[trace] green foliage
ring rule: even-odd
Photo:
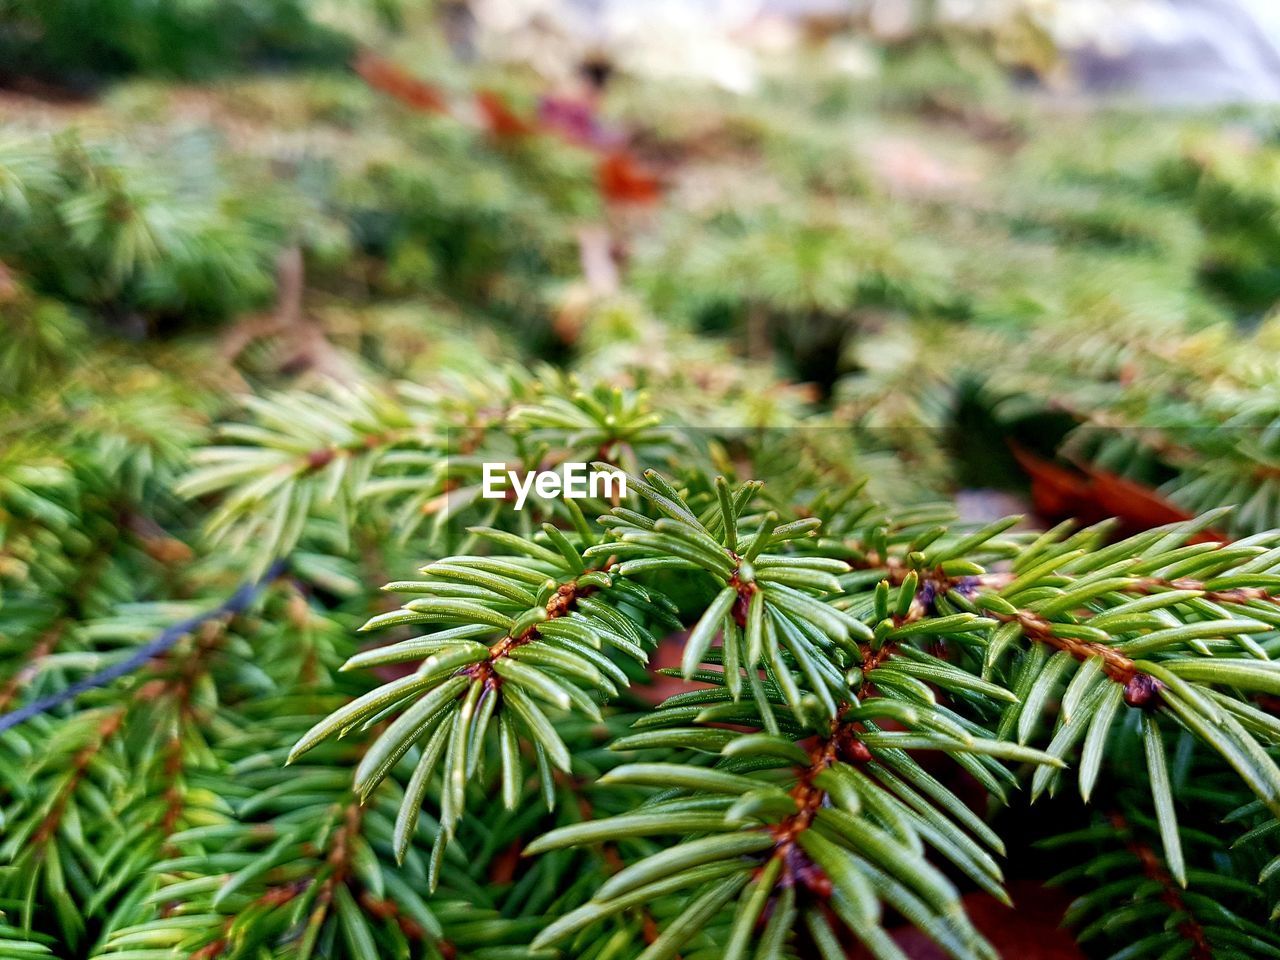
[[[209,76],[242,65],[316,62],[341,63],[351,48],[344,37],[313,22],[307,0],[265,0],[258,2],[201,0],[159,5],[133,0],[90,2],[86,0],[6,0],[0,8],[0,17],[10,26],[0,44],[1,79],[35,78],[82,85],[121,74],[144,73],[187,78]]]
[[[1213,518],[1155,531],[1103,548],[1096,530],[1024,541],[999,539],[1008,521],[970,532],[900,530],[891,546],[882,527],[868,530],[872,552],[856,540],[821,537],[818,519],[784,522],[751,509],[759,487],[716,485],[701,513],[659,473],[631,478],[641,499],[602,518],[605,541],[580,523],[575,536],[545,527],[546,539],[520,541],[495,531],[475,531],[524,555],[456,557],[423,568],[430,580],[390,588],[427,594],[369,625],[440,624],[444,629],[358,655],[348,667],[420,660],[418,670],[344,706],[298,740],[293,756],[370,718],[399,714],[355,769],[357,795],[366,797],[415,743],[423,744],[397,824],[401,839],[410,831],[442,754],[437,859],[462,818],[468,774],[492,760],[487,744],[496,738],[505,801],[517,803],[521,742],[532,748],[545,785],[552,766],[570,768],[571,756],[544,711],[555,708],[599,718],[597,698],[612,699],[626,674],[603,675],[601,651],[613,648],[644,658],[649,594],[631,582],[667,569],[699,569],[721,584],[686,639],[682,675],[714,686],[673,697],[613,747],[664,758],[617,767],[604,781],[663,789],[651,802],[612,819],[561,828],[530,844],[529,853],[628,837],[683,837],[641,856],[540,937],[549,944],[574,935],[572,954],[591,956],[614,934],[609,926],[597,941],[583,931],[616,914],[681,891],[687,905],[645,955],[670,956],[697,932],[735,957],[752,942],[755,922],[771,903],[764,937],[838,947],[825,905],[876,955],[897,956],[889,937],[873,925],[881,901],[901,912],[958,958],[991,954],[959,911],[958,892],[922,858],[931,846],[980,886],[999,893],[998,839],[907,751],[945,750],[1001,801],[1016,781],[1006,762],[1040,764],[1031,779],[1032,797],[1056,787],[1059,769],[1079,753],[1080,790],[1088,800],[1106,757],[1138,748],[1146,758],[1152,806],[1173,881],[1188,883],[1160,718],[1200,741],[1273,810],[1280,809],[1280,771],[1265,751],[1278,731],[1240,692],[1273,690],[1268,651],[1251,638],[1277,623],[1270,592],[1278,560],[1271,535],[1229,547],[1183,544]],[[1026,747],[1048,702],[1063,704],[1045,752]],[[713,766],[676,758],[691,750],[721,757]],[[1009,572],[988,572],[987,564],[1011,558]]]
[[[652,210],[605,203],[595,184],[597,155],[545,133],[503,138],[475,127],[468,111],[423,116],[345,76],[231,79],[215,89],[125,85],[69,123],[26,117],[0,147],[0,678],[0,843],[0,955],[73,958],[700,958],[901,957],[904,922],[960,960],[997,955],[966,911],[973,893],[1004,901],[1006,843],[1031,832],[1079,897],[1066,918],[1087,951],[1117,958],[1277,956],[1280,504],[1275,478],[1274,323],[1269,320],[1275,146],[1262,134],[1241,143],[1211,119],[1048,116],[1013,96],[977,40],[932,33],[870,57],[882,72],[868,83],[813,61],[773,73],[752,98],[622,80],[608,115],[641,128],[636,153],[662,168],[666,199]],[[79,6],[13,7],[48,33],[15,70],[198,74],[320,45],[304,4],[107,4],[100,31],[66,31]],[[1021,469],[1005,444],[1030,440],[1036,454],[1149,484],[1195,518],[1131,532],[956,516],[956,485],[1003,485]],[[485,463],[525,476],[579,462],[626,471],[629,489],[578,501],[485,497]],[[536,95],[519,71],[432,65],[459,103],[481,85]],[[611,270],[583,279],[603,247]]]
[[[196,140],[170,146],[184,154],[184,164],[164,180],[153,165],[144,166],[109,145],[88,144],[73,136],[10,139],[0,156],[0,181],[3,185],[1,256],[43,292],[97,309],[124,325],[176,317],[225,316],[265,302],[271,291],[274,255],[281,239],[278,224],[246,221],[220,181],[209,146]]]

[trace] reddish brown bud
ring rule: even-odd
[[[833,889],[831,880],[821,868],[811,862],[807,862],[797,869],[797,878],[807,889],[818,897],[825,899],[830,897]]]
[[[1155,709],[1159,705],[1160,693],[1164,688],[1164,684],[1153,676],[1145,673],[1137,672],[1126,683],[1124,689],[1124,702],[1131,707],[1147,710]]]
[[[864,743],[859,740],[855,740],[846,748],[844,760],[854,763],[865,763],[870,762],[873,758],[870,750]]]
[[[312,451],[306,457],[307,469],[313,471],[318,470],[326,466],[335,459],[337,452],[330,448],[325,448]]]
[[[738,586],[736,598],[731,610],[734,621],[741,629],[746,627],[752,594],[754,590],[754,584],[747,584]]]

